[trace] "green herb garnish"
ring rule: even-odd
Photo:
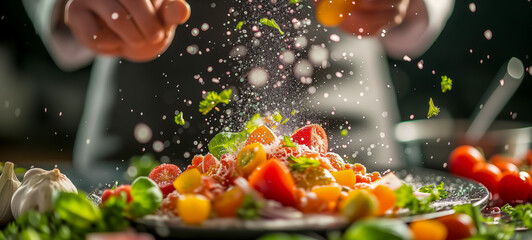
[[[296,146],[293,142],[289,136],[284,136],[283,139],[284,139],[284,143],[283,147],[296,147]]]
[[[239,21],[236,26],[237,31],[238,30],[242,30],[241,29],[244,24],[244,21]]]
[[[506,213],[510,216],[511,220],[511,222],[518,223],[523,226],[527,228],[532,228],[532,204],[528,203],[526,204],[520,204],[513,207],[512,206],[508,204],[504,205],[501,209],[501,211]]]
[[[441,76],[441,88],[443,93],[444,93],[449,90],[450,91],[452,87],[452,79],[446,76]]]
[[[175,123],[178,125],[184,125],[185,123],[185,121],[183,117],[183,112],[181,112],[176,116],[175,117]]]
[[[260,23],[267,26],[277,29],[281,34],[282,35],[284,35],[284,33],[279,26],[275,21],[274,19],[262,18],[261,20],[260,18]]]
[[[259,113],[257,113],[249,120],[244,124],[244,129],[240,132],[221,132],[214,136],[208,144],[209,152],[219,159],[223,153],[228,153],[235,152],[241,143],[245,141],[247,138],[253,131],[264,123]]]
[[[503,223],[505,222],[499,222],[499,224],[484,224],[487,222],[492,220],[484,218],[478,206],[474,206],[471,204],[465,204],[454,207],[455,212],[469,215],[472,219],[476,229],[476,233],[468,239],[471,240],[489,240],[493,239],[502,240],[507,240],[511,239],[514,233],[515,229],[514,225]]]
[[[255,201],[251,195],[247,194],[244,199],[241,206],[237,209],[237,217],[240,219],[250,220],[257,219],[260,217],[260,213],[261,209],[264,205],[260,202]]]
[[[290,156],[288,159],[294,162],[289,165],[291,170],[299,172],[304,172],[307,168],[312,167],[316,167],[320,165],[322,163],[318,160],[320,159],[311,158],[304,156],[298,157]]]
[[[419,189],[419,192],[426,193],[434,194],[436,198],[436,200],[443,199],[447,198],[449,194],[444,188],[444,183],[442,182],[437,186],[436,187],[432,184],[424,186]]]
[[[429,205],[432,201],[432,197],[421,197],[419,198],[415,196],[412,187],[404,183],[401,187],[395,190],[396,200],[395,206],[401,208],[405,208],[409,209],[412,214],[418,214],[432,212],[435,210]]]
[[[297,111],[295,110],[294,109],[291,113],[291,115],[295,115]]]
[[[278,123],[280,123],[282,120],[282,115],[278,112],[280,111],[277,111],[272,114],[272,118]]]
[[[230,99],[231,99],[232,91],[231,89],[226,89],[219,93],[219,94],[213,91],[209,92],[206,97],[206,99],[202,100],[199,105],[199,111],[204,115],[205,115],[211,111],[217,104],[221,103],[228,104]]]
[[[346,129],[342,129],[340,133],[341,133],[342,136],[347,136],[348,134],[348,130]]]
[[[301,2],[301,0],[290,0],[290,4],[295,4]]]
[[[432,118],[430,117],[437,116],[439,114],[440,110],[437,106],[435,106],[432,98],[430,98],[429,103],[429,108],[427,116],[427,118]]]

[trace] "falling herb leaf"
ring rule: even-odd
[[[272,118],[278,123],[280,123],[282,120],[282,115],[278,112],[280,111],[276,111],[276,112],[272,114]]]
[[[291,170],[301,172],[305,171],[307,168],[312,167],[316,167],[320,165],[322,163],[318,160],[320,159],[310,158],[305,156],[299,157],[290,156],[289,159],[290,160],[294,162],[289,165],[291,169]]]
[[[282,35],[284,35],[284,33],[279,26],[275,21],[274,19],[262,18],[261,20],[260,18],[260,23],[267,26],[277,29],[281,34]]]
[[[291,115],[295,115],[297,111],[295,110],[294,109],[291,113]]]
[[[237,31],[238,30],[242,30],[241,29],[244,24],[244,21],[239,21],[236,26]]]
[[[302,0],[290,0],[290,4],[295,4],[300,2]]]
[[[289,121],[289,118],[287,118],[280,123],[283,124],[284,124]]]
[[[342,131],[341,129],[341,135],[343,136],[347,136],[348,134],[348,130],[347,129],[343,129]]]
[[[185,121],[183,117],[183,112],[181,112],[176,116],[175,117],[175,123],[178,125],[184,125],[185,123]]]
[[[437,116],[439,114],[440,110],[437,106],[435,106],[432,98],[430,98],[429,103],[429,108],[427,116],[427,118],[432,118],[430,117]]]
[[[444,93],[449,90],[449,92],[452,88],[452,79],[446,76],[441,76],[442,81],[441,82],[441,88],[443,93],[444,91]]]
[[[444,184],[443,182],[439,182],[441,183],[437,186],[436,187],[432,184],[424,186],[419,189],[419,192],[426,193],[430,193],[435,195],[437,199],[444,199],[448,197],[449,195],[449,194],[444,188]]]
[[[204,115],[205,115],[211,111],[217,104],[221,103],[228,104],[232,94],[232,90],[230,89],[226,89],[228,90],[224,90],[219,94],[213,91],[209,92],[204,100],[201,101],[199,105],[199,111]]]
[[[293,142],[289,136],[285,136],[283,137],[284,139],[284,143],[283,147],[296,147],[296,146]]]

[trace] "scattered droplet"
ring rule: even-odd
[[[193,28],[191,31],[192,36],[196,37],[197,36],[199,35],[199,29],[197,28]]]
[[[484,37],[488,40],[491,40],[492,38],[492,31],[488,29],[488,31],[487,29],[484,33]]]
[[[159,141],[154,141],[152,145],[153,150],[156,152],[162,152],[164,150],[164,146],[163,142]]]
[[[203,23],[201,26],[201,30],[203,31],[207,31],[210,27],[208,23]]]
[[[263,87],[267,82],[269,77],[267,71],[263,68],[255,68],[251,70],[248,75],[248,82],[252,85],[256,87]]]
[[[119,14],[115,12],[114,11],[111,15],[111,17],[113,20],[117,20],[119,18]]]
[[[151,128],[147,125],[143,123],[140,123],[136,125],[134,129],[134,135],[136,140],[141,143],[146,143],[150,141],[152,137],[152,132]]]
[[[469,6],[470,11],[474,13],[475,11],[476,13],[476,7],[475,3],[470,3]]]
[[[194,45],[196,44],[192,45],[189,45],[186,49],[186,50],[189,54],[194,55],[198,53],[199,49],[198,45]]]
[[[341,39],[339,35],[335,34],[331,34],[330,36],[330,40],[334,42],[339,42]]]
[[[412,59],[407,55],[404,55],[403,58],[404,61],[411,62]]]

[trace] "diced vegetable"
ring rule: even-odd
[[[163,197],[167,196],[167,195],[175,190],[173,184],[176,178],[182,173],[178,166],[171,164],[161,164],[153,169],[149,174],[149,178],[156,182],[160,189],[163,194]]]
[[[211,210],[211,203],[207,198],[202,195],[196,194],[185,194],[180,196],[177,205],[178,211],[182,221],[188,224],[200,224],[208,218],[210,214]]]
[[[311,124],[296,130],[291,137],[294,142],[308,147],[321,153],[326,153],[328,150],[328,141],[327,136],[324,129],[320,126],[316,124]]]
[[[332,172],[331,173],[335,179],[337,183],[343,186],[346,186],[353,189],[356,183],[356,176],[353,170],[351,170],[347,169],[349,170],[344,170],[340,171]]]
[[[193,168],[184,172],[178,177],[176,179],[173,184],[176,190],[181,194],[189,193],[193,193],[195,189],[199,188],[202,184],[201,174],[199,170],[197,168]]]
[[[197,155],[193,157],[192,163],[187,169],[187,170],[191,168],[197,168],[202,174],[208,172],[209,169],[219,163],[218,159],[212,154],[208,153],[204,158],[202,155]]]
[[[374,188],[372,192],[377,198],[379,204],[378,205],[378,209],[377,214],[379,215],[383,215],[395,205],[396,197],[393,191],[388,187],[384,185],[379,185]]]
[[[414,239],[420,239],[445,240],[447,236],[447,229],[444,224],[437,220],[424,220],[420,221],[413,222],[410,226]]]
[[[252,172],[261,164],[266,161],[266,153],[261,143],[257,142],[246,146],[238,153],[236,160],[236,168],[240,174],[246,177]]]
[[[228,190],[215,198],[215,200],[213,204],[213,208],[216,213],[218,217],[226,218],[227,217],[235,217],[237,213],[238,208],[242,205],[245,197],[245,193],[238,187],[233,187]]]
[[[329,202],[337,202],[340,196],[341,192],[341,188],[338,186],[327,185],[329,186],[322,186],[314,187],[311,191],[315,193],[317,197]]]
[[[351,221],[355,221],[364,218],[376,216],[378,212],[378,201],[375,195],[367,190],[354,190],[349,193],[347,197],[341,201],[340,206],[340,212]]]
[[[264,125],[262,125],[255,129],[250,135],[247,139],[245,145],[249,145],[253,143],[260,143],[266,145],[270,144],[277,139],[275,135],[271,129]]]
[[[333,175],[326,169],[322,167],[318,166],[307,167],[303,172],[292,172],[295,182],[298,187],[303,188],[309,190],[316,186],[320,186],[329,185],[335,182]]]
[[[265,198],[275,200],[286,206],[295,206],[296,202],[295,191],[296,187],[291,174],[287,167],[277,159],[269,159],[252,172],[249,178],[249,183],[253,188],[262,193]]]

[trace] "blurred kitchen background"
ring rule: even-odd
[[[442,111],[440,117],[469,118],[476,108],[479,101],[503,63],[514,57],[522,61],[526,69],[525,77],[520,87],[498,116],[498,120],[520,121],[532,124],[532,4],[530,0],[490,1],[466,1],[456,0],[454,11],[445,28],[438,39],[424,55],[409,62],[401,60],[390,60],[391,74],[396,89],[402,121],[427,118],[428,100],[431,96]],[[73,144],[84,104],[85,93],[90,73],[90,66],[75,72],[63,72],[53,62],[36,33],[23,8],[21,1],[0,1],[0,161],[12,161],[27,167],[29,162],[37,160],[52,163],[63,162],[67,163],[71,161]],[[453,79],[453,90],[442,95],[440,84],[442,74]]]

